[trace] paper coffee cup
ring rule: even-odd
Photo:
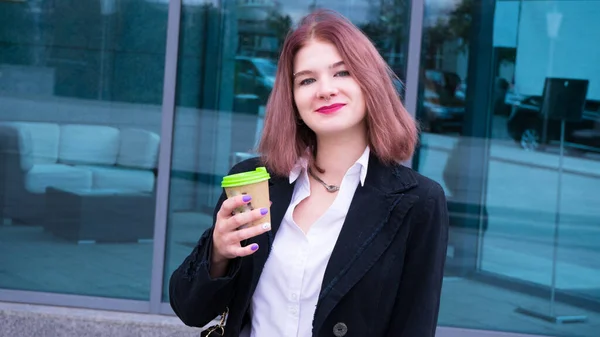
[[[221,186],[224,188],[228,198],[240,195],[250,195],[252,198],[249,203],[241,207],[235,209],[234,214],[250,211],[254,209],[266,208],[270,208],[269,187],[268,182],[270,176],[265,167],[258,167],[254,171],[250,171],[226,176],[223,178]],[[270,223],[270,212],[263,217],[251,223],[247,224],[241,227],[261,225],[265,223]]]

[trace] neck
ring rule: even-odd
[[[367,140],[366,133],[357,136],[356,133],[350,134],[344,135],[337,135],[326,137],[318,137],[317,142],[317,148],[316,165],[325,171],[323,174],[316,172],[319,176],[329,184],[334,184],[339,185],[347,171],[360,157],[363,153],[368,144]]]

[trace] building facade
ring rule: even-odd
[[[377,0],[4,0],[0,2],[0,217],[0,301],[173,315],[168,303],[168,277],[195,245],[202,232],[212,224],[212,210],[220,192],[220,181],[234,163],[252,156],[261,131],[265,105],[274,81],[278,52],[288,30],[314,8],[331,8],[345,15],[368,35],[403,84],[399,91],[407,108],[421,124],[420,147],[407,165],[442,184],[446,192],[451,219],[450,238],[437,336],[493,336],[523,335],[558,336],[597,336],[600,314],[600,196],[600,88],[600,0]]]

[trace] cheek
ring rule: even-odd
[[[365,97],[360,88],[361,87],[357,87],[355,92],[354,93],[355,99],[359,104],[360,107],[364,109],[366,109],[366,102]]]
[[[297,109],[299,116],[301,119],[305,119],[306,115],[307,106],[306,104],[306,100],[302,95],[302,94],[296,91],[294,91],[293,97],[296,109]]]
[[[356,81],[352,81],[348,87],[347,88],[349,94],[352,95],[352,99],[355,101],[364,101],[365,97],[360,86]]]
[[[310,96],[306,91],[307,90],[296,90],[294,93],[294,100],[297,107],[300,111],[310,108],[311,101]]]

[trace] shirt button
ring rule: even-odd
[[[292,293],[292,299],[295,300],[297,299],[297,294],[296,293]]]

